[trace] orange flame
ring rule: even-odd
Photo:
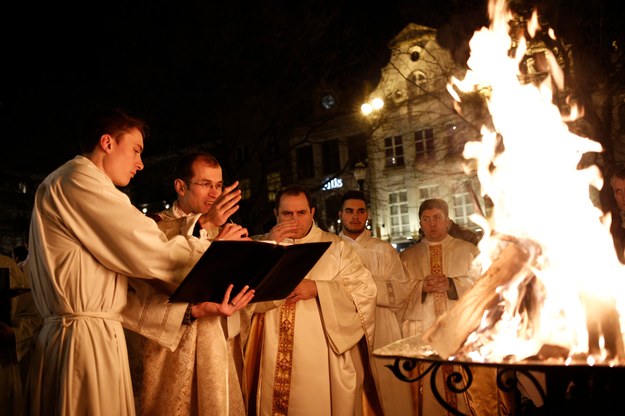
[[[604,218],[602,212],[593,203],[590,195],[603,187],[602,175],[596,166],[578,169],[583,153],[603,151],[599,143],[572,133],[564,122],[578,116],[577,108],[564,117],[553,101],[552,83],[561,89],[564,85],[563,73],[554,55],[543,49],[550,71],[539,85],[522,82],[520,65],[529,48],[525,38],[512,39],[509,32],[512,15],[504,0],[489,0],[490,27],[475,32],[470,42],[471,55],[468,61],[469,68],[463,80],[452,78],[448,90],[460,104],[460,94],[456,92],[488,91],[487,103],[494,129],[483,127],[481,141],[467,143],[464,152],[465,159],[475,159],[483,193],[493,201],[494,207],[490,218],[474,217],[474,221],[485,229],[486,235],[480,244],[481,256],[479,261],[484,271],[491,264],[497,242],[487,237],[490,231],[509,235],[539,243],[542,252],[533,272],[546,288],[546,297],[540,313],[540,322],[532,334],[518,334],[518,318],[509,310],[498,325],[487,350],[474,352],[482,359],[495,360],[514,355],[520,359],[536,354],[542,345],[556,345],[566,348],[571,356],[578,354],[586,355],[590,364],[606,357],[605,349],[596,354],[588,349],[587,313],[595,312],[582,302],[587,296],[615,306],[621,317],[624,302],[614,296],[625,293],[621,282],[625,273],[617,258],[609,230],[610,217]],[[503,297],[512,303],[519,302],[517,288],[512,286],[500,288]],[[533,36],[541,30],[535,11],[526,32]],[[556,38],[550,28],[549,36]]]

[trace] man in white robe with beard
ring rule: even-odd
[[[410,282],[404,274],[399,254],[390,243],[373,237],[366,227],[368,216],[367,204],[364,193],[359,191],[348,191],[343,195],[339,212],[342,230],[339,235],[353,246],[372,275],[377,287],[377,299],[374,350],[401,339],[401,317],[405,308],[410,289]],[[394,359],[371,357],[371,368],[383,414],[388,415],[412,415],[412,404],[409,384],[399,380],[386,365],[394,364]]]
[[[337,235],[323,231],[313,223],[314,210],[308,189],[298,186],[292,186],[277,193],[275,213],[278,222],[270,232],[256,238],[290,244],[329,241],[331,245],[304,279],[284,301],[256,303],[255,313],[265,312],[260,321],[264,322],[259,351],[249,341],[246,350],[246,362],[260,352],[259,383],[255,410],[258,415],[320,415],[349,416],[362,414],[363,365],[368,362],[368,354],[373,345],[376,291],[375,283],[356,252]]]

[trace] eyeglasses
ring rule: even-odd
[[[223,189],[223,184],[215,184],[211,182],[205,181],[199,182],[187,181],[188,184],[192,184],[197,185],[203,188],[204,189],[220,191]]]

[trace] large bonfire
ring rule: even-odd
[[[461,96],[471,91],[488,91],[487,105],[492,119],[492,127],[483,127],[481,141],[466,144],[464,157],[477,163],[482,192],[492,200],[494,207],[489,217],[473,217],[487,232],[480,243],[479,272],[475,286],[425,334],[422,340],[442,357],[487,362],[517,361],[533,357],[562,360],[566,363],[618,363],[625,359],[620,319],[623,315],[623,283],[625,272],[616,255],[609,231],[609,219],[591,201],[589,190],[603,187],[602,175],[596,166],[579,168],[582,154],[602,151],[598,143],[572,133],[566,123],[577,116],[574,108],[564,115],[554,103],[552,85],[563,86],[562,74],[554,57],[546,51],[551,73],[539,84],[521,81],[520,65],[528,47],[524,37],[513,39],[510,35],[511,12],[504,0],[491,0],[489,4],[490,26],[476,32],[470,42],[471,54],[465,79],[452,79],[449,89],[461,106]],[[535,14],[526,31],[531,35],[539,28]]]

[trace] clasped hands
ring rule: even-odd
[[[438,292],[447,292],[450,287],[449,282],[449,278],[444,275],[427,275],[423,283],[423,292],[429,293]]]

